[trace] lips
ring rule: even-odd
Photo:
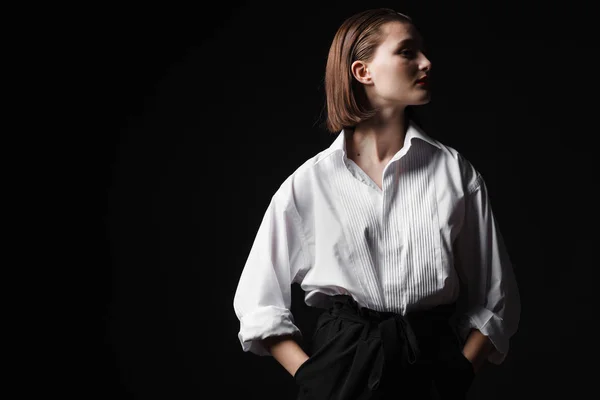
[[[418,84],[419,84],[423,85],[428,83],[428,76],[423,76],[425,77],[422,77],[415,82]]]

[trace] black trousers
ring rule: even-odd
[[[393,313],[379,312],[359,306],[349,295],[338,295],[333,297],[333,306],[319,315],[308,354],[310,358],[300,366],[294,377],[299,389],[297,400],[427,399],[464,399],[474,377],[473,366],[462,353],[462,345],[450,320],[455,310],[454,304],[439,306],[428,310],[410,313],[405,316]]]

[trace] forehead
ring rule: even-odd
[[[381,30],[383,34],[383,39],[380,46],[391,47],[397,46],[399,42],[407,39],[411,39],[417,42],[422,41],[418,33],[413,25],[407,22],[392,21],[382,25]]]

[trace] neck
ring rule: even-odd
[[[358,124],[346,137],[346,150],[349,158],[355,161],[359,161],[364,164],[378,164],[385,163],[391,159],[404,145],[405,136],[408,125],[408,120],[403,109],[386,113],[382,112],[369,119]]]

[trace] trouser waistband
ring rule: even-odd
[[[429,309],[410,312],[405,315],[392,312],[384,312],[362,307],[349,295],[334,295],[333,304],[330,311],[334,316],[366,324],[370,327],[373,323],[378,325],[383,347],[383,354],[386,362],[397,363],[402,366],[415,363],[419,358],[421,352],[417,338],[420,333],[425,332],[425,336],[444,333],[443,329],[450,329],[449,321],[456,310],[456,303],[439,305]],[[367,328],[363,332],[367,333],[371,330]]]

